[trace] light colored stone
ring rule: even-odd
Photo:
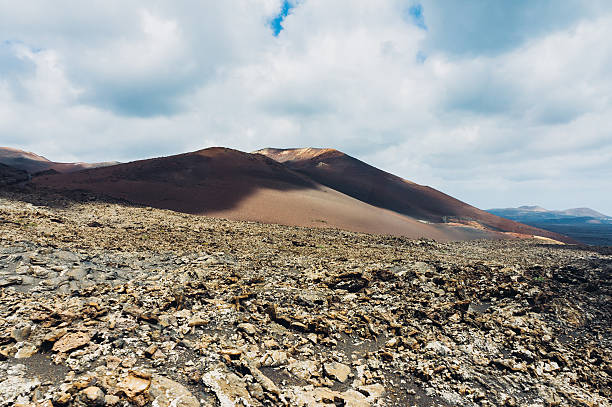
[[[371,404],[362,393],[352,389],[350,389],[340,394],[341,397],[344,401],[346,407],[369,407]]]
[[[255,379],[262,387],[264,389],[268,392],[279,396],[280,391],[274,382],[266,376],[255,366],[251,363],[249,367],[251,374]]]
[[[133,398],[142,393],[148,389],[151,383],[150,376],[136,372],[130,372],[126,378],[121,382],[119,383],[118,388],[124,392],[129,399]]]
[[[103,391],[98,387],[94,386],[90,386],[81,391],[84,396],[85,396],[85,400],[88,404],[93,405],[103,405],[105,402],[105,396]]]
[[[294,375],[304,380],[308,381],[314,376],[320,376],[319,365],[314,361],[307,360],[303,361],[292,361],[286,368]]]
[[[364,395],[357,391],[350,389],[345,392],[337,392],[325,387],[314,388],[310,385],[305,387],[297,387],[289,388],[282,396],[290,401],[289,405],[303,407],[328,407],[335,404],[333,402],[340,401],[344,407],[369,407],[371,404]]]
[[[117,396],[113,395],[106,395],[105,398],[105,404],[108,406],[114,406],[118,404],[120,400],[121,399]]]
[[[250,395],[243,380],[235,374],[227,371],[222,371],[218,369],[205,373],[202,379],[204,384],[208,386],[217,398],[221,407],[231,407],[242,406],[249,407],[259,405]]]
[[[67,334],[67,330],[65,329],[57,329],[50,332],[44,336],[43,341],[46,342],[55,342],[57,341],[65,335]]]
[[[256,335],[257,331],[254,325],[250,323],[242,323],[237,326],[237,327],[239,331],[242,331],[251,336]]]
[[[19,349],[15,355],[16,360],[17,359],[23,359],[28,358],[35,354],[37,352],[37,348],[36,346],[32,344],[26,343]]]
[[[29,396],[33,389],[40,385],[40,381],[37,379],[30,379],[23,377],[26,368],[22,365],[16,365],[9,369],[6,380],[0,381],[0,407],[6,407],[13,406],[18,400],[24,396]]]
[[[384,386],[378,383],[374,383],[376,384],[365,385],[361,386],[358,388],[361,392],[366,394],[368,397],[368,399],[376,399],[382,397],[385,393],[386,392]]]
[[[390,339],[385,343],[386,348],[387,347],[393,348],[397,346],[398,346],[398,342],[399,342],[397,337],[394,337]]]
[[[324,363],[323,367],[325,372],[327,376],[336,380],[340,382],[345,382],[348,378],[351,371],[350,367],[344,364],[337,362],[331,362],[329,363]]]
[[[54,344],[52,350],[56,352],[66,353],[84,346],[90,342],[91,338],[89,334],[84,332],[79,332],[75,333],[70,333],[63,336]]]
[[[144,352],[147,357],[152,357],[158,349],[158,346],[155,344],[151,344]]]
[[[288,361],[288,357],[286,352],[279,350],[273,350],[268,352],[261,358],[260,363],[261,365],[267,367],[276,367],[285,365]]]
[[[452,353],[451,349],[439,341],[434,341],[427,343],[427,344],[425,348],[427,350],[431,350],[438,354],[438,355],[443,356],[449,355]]]
[[[153,375],[149,389],[149,393],[153,399],[152,406],[155,407],[199,407],[200,403],[185,387],[178,383],[163,376],[157,375]]]

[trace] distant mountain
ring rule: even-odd
[[[542,207],[538,206],[520,206],[518,209],[535,212],[548,212],[548,210]],[[514,208],[509,208],[512,209],[516,209]]]
[[[569,236],[577,240],[588,244],[612,246],[612,217],[608,216],[589,208],[575,208],[563,210],[549,210],[536,206],[523,206],[516,208],[503,208],[489,209],[488,212],[515,221]]]
[[[608,216],[589,208],[575,208],[563,210],[550,210],[537,206],[521,206],[517,208],[496,208],[487,210],[487,212],[509,219],[516,220],[520,222],[531,219],[536,220],[566,220],[570,221],[573,218],[587,218],[593,220],[612,220],[612,217]]]
[[[36,174],[44,171],[53,170],[62,173],[80,171],[84,169],[101,167],[115,165],[119,162],[111,162],[89,163],[80,162],[74,163],[61,163],[51,161],[44,157],[34,153],[7,147],[0,147],[0,163],[25,171],[30,174]]]
[[[381,170],[335,149],[302,148],[288,149],[266,148],[255,152],[269,157],[286,165],[290,168],[309,177],[319,183],[374,206],[389,210],[427,222],[440,223],[464,224],[497,231],[540,236],[570,242],[571,240],[545,230],[539,229],[496,216],[454,198],[430,187],[417,184]]]
[[[559,213],[566,215],[580,217],[588,217],[602,219],[612,219],[612,217],[610,217],[594,210],[589,208],[571,208],[573,209],[568,209],[561,211],[553,211]]]

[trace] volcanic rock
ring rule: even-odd
[[[385,235],[369,235],[334,229],[303,228],[212,218],[92,199],[87,195],[70,198],[52,191],[1,190],[0,204],[0,279],[22,278],[22,283],[0,288],[0,405],[72,407],[88,405],[128,406],[170,405],[210,406],[242,404],[256,406],[336,405],[371,406],[504,406],[587,405],[610,406],[612,283],[612,252],[607,248],[582,247],[530,240],[442,242]],[[106,226],[97,229],[86,226],[94,220]]]

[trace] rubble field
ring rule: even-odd
[[[208,406],[612,406],[612,249],[556,245],[537,240],[472,241],[447,243],[354,233],[331,229],[312,229],[216,219],[112,202],[84,193],[66,197],[39,190],[0,190],[0,407],[117,406],[187,407]]]

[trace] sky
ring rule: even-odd
[[[223,146],[249,151],[267,147],[332,147],[406,179],[435,188],[483,209],[536,204],[552,209],[587,206],[612,216],[612,2],[605,0],[378,0],[283,0],[87,1],[0,0],[0,144],[35,152],[55,161],[126,161]]]

